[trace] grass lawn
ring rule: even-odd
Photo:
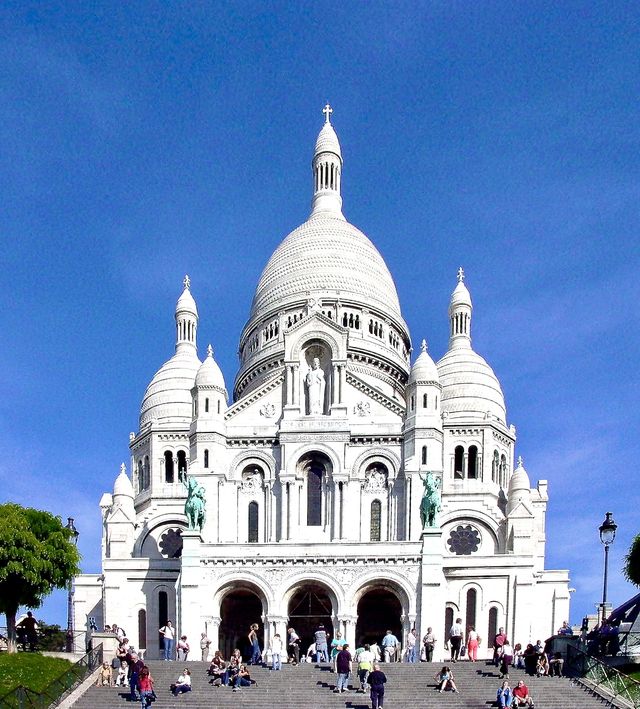
[[[4,652],[0,654],[0,697],[20,685],[21,685],[40,693],[50,682],[58,677],[71,667],[72,663],[64,659],[44,656],[37,653],[23,653],[9,654]]]

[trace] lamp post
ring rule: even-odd
[[[605,617],[607,598],[608,568],[608,563],[609,547],[614,543],[617,527],[612,517],[612,512],[606,512],[605,519],[599,528],[600,541],[604,546],[604,565],[603,594],[601,608],[601,623]]]
[[[70,579],[68,583],[68,594],[67,621],[66,644],[66,652],[73,652],[74,642],[74,631],[73,608],[73,579]],[[69,516],[66,527],[72,534],[75,545],[77,546],[79,533],[74,524],[74,519]]]

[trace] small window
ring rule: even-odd
[[[454,479],[463,479],[464,477],[463,464],[464,466],[464,450],[463,446],[456,446],[454,454]]]
[[[221,412],[221,402],[219,399],[217,402],[217,414],[220,414]]]
[[[494,638],[498,631],[498,610],[496,607],[492,607],[489,609],[488,620],[488,632],[487,636],[490,640]]]
[[[205,449],[204,452],[204,468],[207,469],[209,468],[209,450]]]
[[[476,618],[477,596],[476,589],[472,588],[467,591],[466,606],[466,627],[467,629],[476,627]]]
[[[258,523],[259,513],[258,502],[253,501],[248,504],[248,543],[258,543]]]
[[[164,455],[165,465],[165,483],[174,483],[174,466],[173,455],[171,451],[165,451]]]
[[[381,541],[381,500],[374,500],[371,504],[370,536],[370,540],[373,542],[377,542]]]
[[[208,413],[209,411],[209,398],[206,398],[205,401],[205,413]]]
[[[178,470],[178,475],[179,479],[183,479],[186,475],[187,471],[187,462],[186,453],[183,449],[177,452]]]
[[[423,405],[422,403],[423,408],[427,408],[428,397],[426,393],[424,394],[423,395]]]
[[[413,395],[412,394],[410,402],[410,407],[411,411],[414,411],[415,409],[415,396]]]
[[[468,454],[468,478],[472,479],[476,479],[478,476],[478,451],[477,446],[473,445],[469,447]]]
[[[421,464],[426,466],[427,462],[427,446],[423,446],[422,449],[421,460]]]

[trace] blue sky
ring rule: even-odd
[[[635,2],[487,2],[3,3],[0,13],[0,236],[2,244],[0,383],[0,501],[13,500],[76,518],[85,572],[99,571],[99,497],[111,488],[121,461],[128,460],[128,433],[136,429],[139,404],[149,379],[174,350],[173,309],[187,272],[200,310],[200,355],[211,341],[230,390],[235,376],[237,344],[261,270],[279,241],[308,216],[311,193],[310,157],[328,99],[345,158],[343,190],[345,216],[373,239],[392,271],[415,347],[425,336],[436,359],[447,349],[447,303],[461,264],[474,300],[473,347],[487,359],[502,382],[510,421],[518,428],[517,448],[533,481],[549,479],[547,568],[570,568],[573,593],[572,622],[593,609],[601,594],[602,552],[596,530],[609,509],[621,528],[611,554],[610,601],[621,602],[634,591],[619,575],[623,556],[639,527],[638,312],[640,10]],[[65,623],[65,595],[58,593],[46,604],[47,619]]]

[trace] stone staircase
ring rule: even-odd
[[[275,672],[263,667],[251,667],[251,676],[258,684],[234,693],[230,687],[212,687],[206,674],[207,664],[200,662],[185,663],[153,661],[148,663],[154,680],[158,699],[153,705],[154,709],[241,709],[270,708],[284,706],[288,709],[370,709],[369,695],[350,691],[344,694],[332,693],[336,678],[327,665],[303,664],[296,666],[285,665],[282,671]],[[464,661],[452,666],[459,693],[437,693],[433,676],[442,665],[437,663],[404,664],[398,663],[381,665],[388,679],[384,708],[411,707],[430,709],[488,709],[495,706],[496,689],[501,685],[496,667],[483,661],[474,664]],[[601,709],[611,705],[566,678],[534,678],[526,676],[522,670],[513,670],[510,675],[511,687],[521,678],[528,684],[537,709]],[[140,706],[127,702],[128,692],[121,688],[92,687],[73,705],[74,709],[115,709],[119,707]],[[186,665],[192,672],[192,691],[174,698],[168,687]]]

